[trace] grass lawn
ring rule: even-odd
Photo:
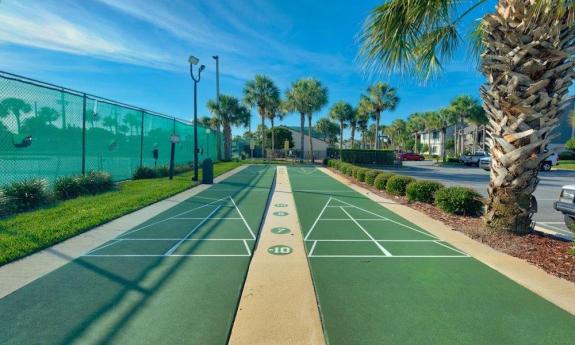
[[[192,186],[192,180],[193,172],[188,172],[177,176],[171,181],[167,178],[127,181],[119,184],[117,190],[93,196],[84,196],[71,200],[60,202],[52,206],[12,216],[0,221],[0,266],[45,248],[129,213],[188,189]],[[239,162],[224,162],[214,164],[214,175],[218,176],[243,164]]]
[[[553,169],[556,170],[575,170],[575,160],[560,160],[559,163],[559,165],[554,167]]]

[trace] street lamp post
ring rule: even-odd
[[[190,73],[191,77],[194,82],[194,119],[193,123],[194,127],[194,172],[193,181],[198,181],[198,170],[199,166],[198,159],[198,141],[197,124],[198,126],[197,119],[197,84],[199,83],[201,76],[201,72],[205,69],[205,65],[200,65],[197,78],[194,75],[193,70],[193,66],[199,64],[199,59],[191,55],[188,60],[190,67]]]
[[[211,57],[216,61],[216,102],[219,109],[220,99],[220,92],[219,71],[219,57],[220,56],[216,55]],[[220,126],[218,122],[217,127],[217,155],[218,160],[222,160],[221,153],[221,143]]]

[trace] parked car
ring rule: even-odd
[[[559,197],[559,201],[555,202],[554,205],[555,210],[563,213],[564,217],[565,224],[569,229],[573,230],[573,226],[575,223],[575,185],[564,185],[562,189],[561,193]]]
[[[483,169],[483,170],[490,171],[491,163],[491,157],[489,156],[482,158],[479,161],[479,167]]]
[[[472,165],[479,166],[479,162],[481,158],[489,157],[489,153],[482,151],[478,151],[473,154],[469,154],[461,156],[460,161],[462,162],[466,165]]]
[[[421,161],[425,160],[425,157],[422,155],[415,153],[410,152],[406,152],[404,153],[400,153],[398,158],[403,161]]]
[[[550,171],[552,166],[555,166],[559,164],[558,156],[556,153],[552,153],[545,161],[541,163],[541,170],[546,171]],[[491,162],[491,158],[492,157],[489,156],[482,158],[479,160],[479,164],[478,166],[483,169],[488,171],[490,170]]]

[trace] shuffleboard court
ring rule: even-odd
[[[313,167],[290,167],[288,171],[315,286],[326,338],[328,344],[572,344],[575,337],[575,317],[424,230]]]
[[[227,341],[274,177],[275,168],[262,165],[249,167],[138,226],[94,249],[72,262],[16,291],[0,300],[0,344],[223,344]]]

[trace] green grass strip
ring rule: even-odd
[[[16,215],[0,221],[0,266],[33,253],[132,212],[193,187],[192,180],[193,172],[188,172],[174,177],[171,181],[167,178],[127,181],[119,184],[117,190],[93,196],[84,196],[71,200],[58,203],[52,206]],[[214,175],[218,176],[243,164],[239,162],[223,162],[214,164]]]

